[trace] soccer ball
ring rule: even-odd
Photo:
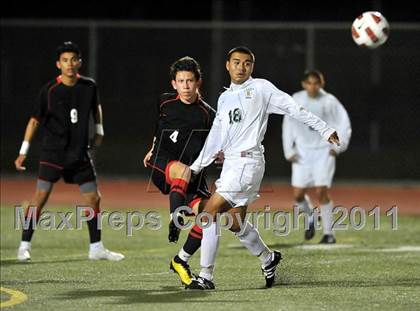
[[[352,35],[353,39],[357,45],[368,48],[372,49],[376,48],[385,43],[388,38],[389,32],[389,24],[386,19],[381,13],[374,11],[368,11],[357,17],[354,21],[352,25]]]

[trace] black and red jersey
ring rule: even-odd
[[[31,116],[39,121],[43,128],[43,133],[42,150],[45,152],[56,153],[56,164],[62,165],[76,162],[85,157],[88,146],[89,132],[89,122],[91,114],[95,112],[99,102],[98,90],[95,81],[87,77],[79,76],[75,86],[68,86],[64,85],[59,77],[47,83],[41,90],[38,99],[33,108]]]
[[[161,97],[158,104],[158,120],[156,125],[155,134],[156,140],[153,152],[153,156],[163,156],[174,160],[178,160],[188,165],[192,163],[198,156],[203,146],[206,139],[214,118],[214,114],[202,101],[198,96],[196,103],[187,104],[183,103],[177,94],[164,93]]]

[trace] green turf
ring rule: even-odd
[[[222,310],[391,310],[420,310],[420,251],[383,252],[383,250],[405,246],[420,246],[420,217],[399,217],[397,231],[390,230],[390,219],[383,216],[381,220],[381,230],[374,231],[370,220],[365,230],[337,232],[338,243],[353,246],[349,248],[322,250],[311,250],[299,248],[302,244],[303,231],[296,231],[285,237],[275,236],[272,231],[261,230],[264,239],[271,247],[282,251],[284,258],[279,269],[280,275],[278,285],[270,289],[262,289],[264,281],[259,269],[259,261],[242,248],[229,232],[223,232],[217,263],[215,278],[217,290],[202,292],[184,291],[174,274],[168,272],[168,262],[182,244],[170,245],[167,241],[167,220],[162,212],[163,228],[159,231],[143,230],[135,232],[133,237],[126,237],[124,230],[116,231],[104,228],[103,241],[109,249],[124,252],[126,260],[119,262],[92,262],[87,260],[88,237],[86,226],[80,231],[37,231],[33,241],[32,262],[25,264],[15,262],[16,249],[20,238],[20,232],[13,229],[13,208],[1,207],[1,287],[23,291],[28,297],[27,301],[11,308],[15,310],[23,309],[40,310],[82,310],[90,308],[99,308],[103,310],[127,309],[140,310],[199,310],[203,309]],[[198,269],[199,257],[195,256],[191,263],[194,270]],[[314,244],[319,241],[322,233],[318,232],[313,241],[305,244]],[[1,298],[4,302],[10,297],[2,292]],[[182,232],[181,241],[185,238],[187,232]]]

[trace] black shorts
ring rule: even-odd
[[[71,164],[65,165],[54,163],[54,156],[51,154],[42,153],[40,162],[39,167],[39,171],[38,178],[42,180],[48,181],[54,183],[58,181],[62,176],[65,183],[81,185],[88,182],[96,181],[96,172],[93,163],[91,159],[88,155],[82,160]]]
[[[169,169],[173,162],[179,162],[168,157],[160,157],[153,158],[146,164],[152,169],[151,174],[151,178],[154,184],[161,192],[163,194],[167,195],[170,191],[170,186]],[[204,171],[203,171],[191,181],[188,186],[186,194],[187,196],[186,200],[188,204],[200,198],[209,198],[211,194],[208,188],[206,180]]]

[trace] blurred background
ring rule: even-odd
[[[217,1],[164,2],[124,1],[113,2],[93,1],[9,3],[1,8],[1,174],[15,175],[13,162],[18,152],[33,103],[42,85],[58,75],[55,65],[55,47],[65,41],[74,41],[82,48],[83,66],[81,74],[93,77],[98,84],[105,117],[105,141],[97,155],[98,173],[103,176],[120,177],[147,177],[149,172],[142,166],[142,159],[150,147],[156,118],[155,105],[160,94],[171,90],[168,71],[172,62],[186,54],[200,61],[204,75],[203,94],[206,101],[215,107],[218,95],[230,83],[224,67],[226,52],[234,46],[246,45],[256,53],[255,77],[267,78],[282,90],[292,93],[300,90],[300,81],[304,70],[317,68],[326,76],[326,90],[334,94],[347,109],[353,126],[353,134],[349,150],[338,158],[336,178],[348,180],[420,180],[420,132],[420,4],[409,1],[320,1],[316,2],[296,1]],[[391,28],[390,36],[385,45],[375,50],[361,49],[353,42],[350,31],[352,21],[363,11],[378,10],[387,18]],[[290,179],[290,166],[284,159],[281,144],[281,116],[271,116],[265,140],[267,165],[266,178]],[[27,164],[29,173],[36,174],[40,143],[39,134],[31,149]]]

